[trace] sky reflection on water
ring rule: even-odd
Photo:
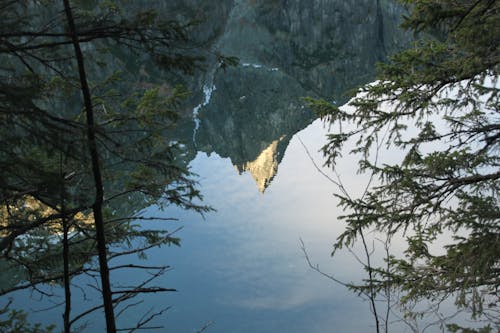
[[[318,164],[322,165],[322,158],[318,150],[324,142],[325,128],[318,120],[292,138],[272,184],[263,194],[259,192],[255,182],[248,173],[239,176],[229,159],[201,153],[191,162],[192,171],[199,175],[205,202],[215,208],[218,212],[207,214],[205,221],[195,214],[172,210],[160,213],[153,207],[148,210],[149,215],[177,216],[183,221],[184,229],[178,234],[182,239],[182,247],[154,249],[148,256],[153,262],[162,258],[175,269],[165,275],[166,282],[180,291],[175,294],[159,297],[158,302],[172,304],[173,308],[165,318],[165,324],[180,332],[191,332],[209,322],[213,323],[212,332],[325,332],[330,331],[357,332],[366,330],[372,324],[368,305],[344,288],[335,284],[309,269],[298,240],[302,238],[313,261],[335,276],[348,281],[357,278],[361,270],[349,253],[332,259],[330,254],[333,242],[342,230],[342,224],[336,220],[338,209],[332,194],[336,189],[316,169],[298,137],[300,138]],[[359,184],[364,180],[358,176]]]

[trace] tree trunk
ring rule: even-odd
[[[79,43],[71,8],[68,0],[63,0],[66,15],[69,29],[72,39],[75,54],[78,65],[79,76],[86,114],[87,130],[87,138],[89,149],[95,186],[95,201],[93,205],[93,210],[99,263],[102,288],[102,292],[106,321],[107,333],[116,333],[116,329],[110,282],[109,271],[107,260],[107,253],[104,229],[104,221],[102,213],[103,199],[103,185],[96,139],[95,123],[90,91],[87,80],[83,56]]]
[[[70,327],[71,299],[70,276],[69,263],[69,259],[70,255],[69,250],[68,235],[69,225],[67,217],[63,215],[63,251],[64,273],[64,277],[65,303],[65,309],[63,317],[64,323],[64,333],[70,333],[71,331]],[[64,204],[62,210],[64,215]]]

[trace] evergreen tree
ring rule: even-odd
[[[342,194],[338,195],[347,227],[335,243],[335,249],[350,246],[363,237],[363,232],[374,229],[389,235],[404,234],[408,244],[404,258],[389,257],[387,267],[369,267],[370,281],[365,285],[352,287],[357,291],[370,290],[377,295],[388,287],[403,292],[401,300],[404,304],[426,300],[437,302],[453,297],[457,306],[469,310],[472,317],[489,321],[486,331],[499,329],[500,319],[498,313],[500,266],[499,150],[500,129],[498,76],[500,72],[500,2],[495,0],[410,0],[402,2],[408,6],[410,12],[403,25],[420,36],[413,47],[393,56],[388,63],[379,65],[378,81],[360,88],[348,107],[339,108],[323,100],[310,100],[311,106],[330,123],[343,125],[339,131],[328,135],[328,143],[324,148],[327,164],[334,167],[348,141],[354,143],[351,153],[359,154],[360,169],[378,179],[361,198],[355,198]],[[384,164],[377,163],[376,152],[384,145],[392,150],[401,152],[402,158],[398,163]],[[443,246],[444,253],[436,253],[430,249],[439,236],[451,232],[454,240]],[[449,330],[473,332],[450,324]]]
[[[178,244],[179,240],[167,231],[155,231],[139,228],[131,222],[140,217],[135,214],[147,204],[158,202],[164,207],[173,204],[203,212],[209,208],[192,202],[200,196],[190,175],[178,157],[182,150],[178,143],[166,141],[163,136],[174,123],[177,116],[176,109],[187,92],[171,84],[169,91],[161,92],[159,88],[146,89],[123,81],[118,73],[124,57],[132,55],[142,61],[153,61],[163,70],[191,74],[203,60],[200,50],[191,47],[188,33],[191,23],[160,18],[155,10],[127,11],[126,2],[50,1],[19,1],[1,0],[0,15],[0,133],[2,140],[0,151],[1,252],[13,270],[21,270],[25,283],[2,287],[1,294],[46,283],[62,283],[65,289],[64,332],[70,332],[75,323],[89,313],[104,307],[108,333],[117,330],[113,311],[118,305],[142,292],[159,292],[173,290],[165,287],[149,287],[150,280],[139,282],[135,288],[113,290],[108,271],[127,267],[138,269],[134,265],[109,267],[109,260],[126,254],[139,253],[148,248],[164,244]],[[95,267],[83,267],[96,254],[99,259],[101,282],[97,288],[102,289],[103,303],[80,314],[72,315],[70,278],[83,272],[89,274],[95,271]],[[115,242],[124,242],[130,247],[123,252],[110,252],[109,245]],[[167,267],[145,267],[159,276]],[[132,239],[144,239],[143,246],[134,247]],[[123,208],[121,198],[127,198],[129,207]],[[148,319],[130,330],[141,328],[148,323]],[[134,201],[143,203],[138,207],[133,205]]]

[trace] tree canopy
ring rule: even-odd
[[[143,292],[160,292],[173,290],[162,286],[151,286],[152,279],[146,279],[129,288],[113,287],[109,277],[109,271],[121,269],[148,269],[155,278],[164,272],[168,266],[110,265],[112,259],[129,254],[140,253],[153,246],[180,243],[171,231],[143,228],[133,223],[142,208],[155,202],[164,207],[172,204],[202,212],[209,209],[194,202],[200,195],[190,174],[181,161],[182,148],[179,143],[166,140],[163,134],[175,124],[180,103],[187,95],[186,90],[172,83],[162,92],[153,84],[143,87],[135,82],[125,66],[131,53],[138,62],[148,59],[156,63],[160,71],[190,74],[201,64],[203,56],[192,44],[187,34],[192,23],[163,18],[148,6],[143,10],[127,11],[127,2],[69,1],[18,1],[2,0],[0,4],[0,133],[2,140],[0,151],[0,221],[2,264],[6,261],[8,271],[17,272],[22,283],[1,286],[0,294],[31,287],[43,294],[36,286],[41,283],[62,284],[65,293],[64,332],[70,332],[86,314],[105,308],[108,333],[117,331],[113,312],[122,303]],[[103,303],[79,314],[71,313],[71,278],[83,273],[101,281],[94,286],[104,297]],[[24,314],[12,311],[3,325],[23,326]],[[143,328],[156,314],[152,315],[128,330]],[[109,249],[116,241],[126,244],[125,250]],[[100,263],[97,269],[92,260],[97,255]],[[43,330],[38,326],[34,326],[33,331]]]
[[[357,287],[379,292],[388,286],[403,292],[402,303],[431,300],[437,303],[452,296],[457,306],[469,310],[473,318],[487,320],[486,330],[499,328],[498,304],[499,300],[500,264],[499,152],[500,124],[499,108],[500,40],[500,2],[493,0],[417,0],[400,2],[408,6],[409,14],[402,25],[419,37],[412,47],[393,56],[388,63],[380,64],[377,81],[359,89],[347,108],[340,108],[324,100],[310,100],[310,105],[328,122],[341,125],[339,131],[328,134],[328,142],[323,149],[327,164],[333,167],[351,143],[355,146],[348,153],[359,154],[360,171],[373,175],[374,182],[362,197],[353,198],[343,193],[338,194],[347,227],[335,243],[335,249],[353,245],[366,231],[374,229],[391,235],[403,233],[408,241],[404,258],[389,257],[387,267],[370,268],[371,283]],[[383,147],[401,153],[401,159],[395,163],[386,163],[376,155]],[[443,245],[440,235],[452,233],[453,240]],[[432,250],[432,244],[441,244],[443,252]],[[449,330],[460,331],[460,326],[450,324]]]

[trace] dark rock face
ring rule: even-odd
[[[410,38],[398,29],[403,9],[391,1],[355,0],[348,1],[328,0],[235,0],[230,11],[224,13],[225,22],[223,31],[211,46],[215,51],[227,55],[237,56],[240,60],[240,66],[222,71],[215,65],[203,76],[205,91],[204,100],[196,110],[198,126],[194,137],[197,149],[209,153],[214,152],[223,157],[228,157],[240,172],[249,170],[256,180],[261,191],[268,185],[274,174],[291,137],[313,120],[314,116],[303,107],[302,97],[309,96],[323,97],[341,104],[346,101],[346,91],[373,80],[376,62],[385,60],[389,54],[395,52],[409,42]],[[262,171],[263,168],[274,168],[273,172]]]
[[[233,54],[241,58],[243,62],[260,63],[283,70],[303,85],[306,89],[315,91],[324,96],[340,95],[345,90],[373,78],[375,62],[385,60],[387,55],[402,47],[409,39],[398,27],[403,9],[390,1],[358,0],[345,1],[331,0],[248,0],[237,1],[229,17],[225,35],[221,37],[221,50],[229,54]]]
[[[302,106],[300,98],[304,92],[298,83],[290,80],[288,76],[280,71],[261,68],[254,68],[249,66],[230,69],[216,76],[214,83],[216,89],[213,93],[211,100],[200,115],[200,127],[196,137],[199,149],[209,152],[214,151],[223,157],[230,157],[234,165],[239,165],[253,160],[274,141],[288,139],[306,123],[312,119],[312,114]]]
[[[311,122],[315,117],[303,107],[302,96],[322,97],[342,105],[347,99],[345,92],[373,79],[376,62],[382,61],[409,42],[411,38],[398,28],[404,10],[392,0],[224,0],[220,1],[204,0],[156,1],[134,2],[134,6],[151,6],[162,14],[182,22],[198,19],[201,23],[192,29],[191,37],[208,56],[204,68],[194,76],[180,79],[193,92],[185,107],[184,114],[175,131],[169,133],[169,139],[186,143],[189,149],[184,163],[188,163],[200,150],[210,154],[214,152],[223,157],[228,157],[240,171],[259,169],[266,179],[257,180],[259,187],[268,185],[273,173],[262,173],[257,163],[276,169],[292,136]],[[154,66],[141,62],[141,77],[145,80],[169,87],[176,79],[166,73],[154,73]],[[217,61],[217,54],[239,57],[240,65],[221,70]]]

